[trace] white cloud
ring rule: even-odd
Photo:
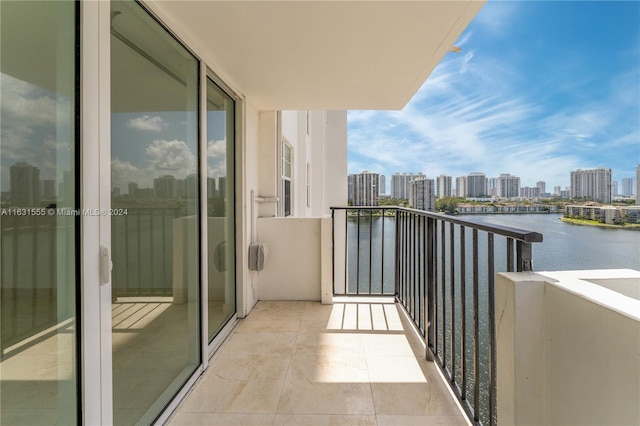
[[[500,60],[471,51],[465,56],[448,56],[436,69],[416,95],[402,111],[349,111],[349,173],[358,173],[365,169],[389,175],[395,172],[423,172],[432,178],[443,173],[456,177],[478,170],[493,178],[501,173],[511,173],[521,177],[523,186],[533,186],[537,180],[546,180],[548,186],[568,186],[570,170],[598,166],[615,167],[622,153],[612,147],[636,147],[633,153],[637,157],[640,138],[640,95],[640,69],[636,68],[611,77],[599,83],[612,86],[604,97],[599,98],[584,89],[593,79],[580,79],[570,91],[562,90],[562,96],[573,96],[580,99],[560,108],[554,103],[553,94],[522,83],[523,74],[509,65],[507,57]],[[597,157],[598,165],[585,158]]]
[[[133,128],[140,130],[149,131],[159,132],[167,128],[168,124],[159,116],[152,116],[144,115],[140,117],[129,119],[128,127]]]
[[[174,140],[169,141],[165,140],[154,140],[146,149],[150,169],[155,171],[155,177],[166,174],[171,174],[178,178],[184,178],[189,174],[194,173],[196,169],[196,157],[194,153],[184,141]]]
[[[207,160],[208,172],[207,176],[211,178],[226,177],[226,160],[227,152],[225,140],[213,140],[208,142],[207,147]]]

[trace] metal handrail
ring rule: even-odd
[[[437,363],[470,420],[476,424],[493,424],[497,423],[496,386],[496,348],[495,289],[495,236],[505,237],[506,241],[506,271],[529,271],[533,270],[532,243],[543,241],[542,234],[525,230],[497,225],[491,225],[448,215],[396,206],[351,206],[331,208],[335,243],[335,212],[345,210],[345,217],[357,217],[356,278],[356,295],[362,295],[360,277],[361,262],[368,259],[369,277],[364,294],[371,295],[372,289],[373,218],[375,211],[381,211],[384,218],[395,217],[394,289],[395,297],[422,334],[427,347],[426,358]],[[344,293],[349,294],[348,271],[349,244],[348,221],[345,219],[345,282]],[[364,241],[365,255],[361,256],[360,226],[362,217],[368,218],[368,241]],[[480,288],[486,284],[486,305],[481,305],[487,316],[481,318]],[[479,253],[486,253],[486,275],[481,275]],[[487,249],[480,249],[479,232],[486,232]],[[379,236],[384,265],[384,223]],[[384,296],[384,276],[381,276],[380,294]],[[486,340],[487,352],[481,351],[481,340]],[[335,279],[335,249],[334,245],[334,294],[336,294]],[[472,319],[472,329],[467,329],[467,319]],[[483,381],[481,370],[488,379]],[[470,258],[465,257],[468,250],[471,254]],[[484,325],[481,333],[481,321]]]

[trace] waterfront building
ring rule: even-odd
[[[570,172],[571,190],[571,198],[583,198],[604,203],[611,203],[611,169],[607,168],[597,168],[584,170],[580,169]]]
[[[622,213],[621,215],[626,223],[635,224],[640,224],[640,206],[624,206],[619,208]]]
[[[636,178],[635,182],[636,182],[635,194],[636,200],[636,204],[640,204],[640,166],[639,164],[636,168]]]
[[[616,197],[619,195],[618,182],[616,181],[612,181],[612,187],[611,194],[612,192],[612,197]]]
[[[467,196],[467,176],[456,177],[456,196],[459,197],[463,198]]]
[[[466,192],[466,197],[484,197],[488,195],[487,190],[487,179],[485,174],[480,172],[474,172],[467,175],[466,185],[467,183]]]
[[[351,204],[353,204],[355,197],[355,175],[353,174],[349,174],[347,178],[348,183],[347,184],[347,189],[348,199]]]
[[[494,196],[498,196],[498,178],[488,178],[487,181],[487,194],[493,197]]]
[[[435,183],[433,179],[429,179],[425,176],[421,176],[412,180],[410,184],[409,199],[409,205],[416,209],[431,211],[435,211]]]
[[[386,179],[385,175],[380,174],[379,177],[379,190],[380,196],[382,196],[386,195]]]
[[[540,198],[539,188],[537,187],[522,187],[519,192],[519,196],[522,198],[533,199]]]
[[[536,183],[536,187],[538,188],[539,192],[541,195],[546,193],[546,182],[544,181],[539,181],[537,182]]]
[[[520,196],[520,178],[509,174],[501,174],[497,179],[497,191],[496,195],[501,198],[515,198]]]
[[[355,206],[377,206],[379,203],[379,174],[367,171],[363,171],[362,173],[353,175],[354,195],[353,202]]]
[[[416,178],[424,176],[422,172],[414,175],[413,173],[398,173],[398,172],[391,176],[391,198],[408,200],[409,196],[409,188],[410,182]]]
[[[441,175],[437,177],[436,194],[438,198],[451,197],[452,195],[452,177],[445,175]]]
[[[634,194],[633,189],[633,179],[632,177],[622,178],[622,194],[620,195],[627,196],[631,196]]]

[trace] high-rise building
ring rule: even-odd
[[[615,197],[619,195],[618,184],[618,182],[616,181],[612,181],[612,188],[611,193],[612,191],[612,197]]]
[[[418,173],[416,176],[412,173],[401,173],[396,172],[391,178],[391,198],[398,199],[409,199],[409,186],[410,182],[416,178],[420,177],[425,175],[422,173]]]
[[[519,196],[520,186],[520,178],[509,174],[501,174],[497,179],[497,191],[496,196],[503,198],[515,198]]]
[[[356,206],[377,206],[379,202],[379,174],[367,171],[363,171],[362,173],[353,175],[354,182],[354,193],[353,204]]]
[[[380,195],[386,195],[386,179],[385,175],[381,175],[383,174],[379,175],[379,191]]]
[[[347,198],[351,203],[353,205],[355,198],[355,175],[353,174],[349,174],[348,177],[348,181]]]
[[[580,169],[570,172],[571,184],[571,198],[585,198],[604,203],[611,203],[611,169],[605,168],[598,168],[584,170]]]
[[[554,196],[560,196],[561,192],[561,186],[555,186],[554,189]]]
[[[629,196],[633,195],[633,180],[632,176],[627,178],[623,178],[622,181],[622,195],[625,196]]]
[[[486,179],[487,185],[487,195],[490,196],[497,196],[498,192],[498,179],[497,177],[495,178],[488,178]],[[492,184],[491,179],[494,179],[494,182]]]
[[[467,195],[467,176],[456,177],[456,196],[459,197],[466,197]]]
[[[153,184],[155,197],[159,199],[176,199],[178,196],[178,185],[176,179],[173,175],[165,175],[154,179]]]
[[[546,193],[546,182],[544,181],[539,181],[537,182],[536,183],[536,187],[538,188],[539,192],[539,193],[542,197],[542,194]]]
[[[452,176],[441,175],[437,177],[437,181],[436,194],[439,198],[450,197],[452,196]]]
[[[435,183],[433,179],[429,179],[425,176],[420,176],[411,181],[409,195],[409,203],[412,208],[431,211],[435,211]]]
[[[539,198],[540,196],[539,188],[537,187],[523,187],[519,189],[519,194],[521,198],[529,198],[527,199]]]
[[[640,204],[640,166],[639,164],[636,168],[636,188],[635,192],[636,200],[636,204]]]
[[[39,168],[33,166],[25,162],[19,162],[10,167],[10,189],[11,205],[15,207],[40,207],[41,193],[40,172]]]
[[[478,172],[472,172],[467,177],[467,185],[466,196],[474,198],[475,197],[483,197],[487,195],[487,179],[484,173]]]

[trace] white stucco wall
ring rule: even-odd
[[[258,239],[268,244],[268,256],[264,269],[258,273],[259,278],[258,295],[261,300],[321,300],[322,262],[322,247],[321,243],[322,221],[331,219],[286,217],[288,218],[258,218]],[[330,244],[330,240],[325,242]]]
[[[530,273],[500,273],[496,283],[496,309],[498,342],[497,355],[498,391],[498,414],[500,424],[588,425],[640,425],[640,301],[592,282],[607,281],[608,276],[618,287],[624,283],[631,287],[639,285],[640,272],[628,270],[573,271]]]

